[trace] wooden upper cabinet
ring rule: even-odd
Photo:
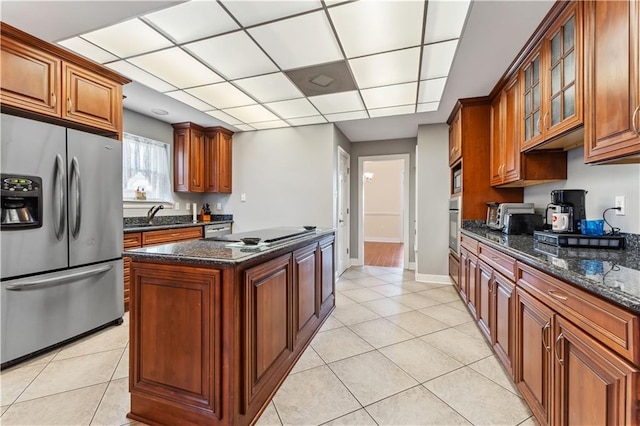
[[[83,130],[96,129],[98,133],[121,137],[122,129],[122,85],[131,81],[107,68],[72,53],[58,46],[47,43],[4,23],[0,23],[0,31],[2,35],[1,52],[2,74],[0,78],[0,102],[4,106],[17,109],[59,121],[61,125],[72,127],[75,123]]]
[[[590,1],[584,3],[585,15],[585,162],[589,163],[606,161],[640,153],[640,1]],[[636,155],[635,162],[640,157]]]
[[[118,132],[122,125],[122,85],[90,71],[69,63],[63,63],[63,72],[62,89],[65,104],[62,110],[62,117],[73,121],[109,131]]]
[[[454,117],[449,129],[449,165],[453,165],[455,163],[461,158],[462,154],[462,127],[461,112],[459,111]]]
[[[232,193],[232,133],[226,129],[219,127],[206,129],[205,138],[204,164],[205,168],[204,174],[205,184],[205,192],[228,193]]]
[[[4,37],[0,45],[1,53],[2,73],[0,79],[0,100],[2,104],[33,111],[42,114],[54,116],[60,116],[60,79],[61,59],[17,41]]]
[[[583,69],[582,26],[582,2],[572,2],[562,13],[545,34],[540,43],[524,62],[520,70],[520,84],[522,113],[520,114],[522,150],[532,149],[568,131],[577,127],[583,123],[583,90],[582,73]]]

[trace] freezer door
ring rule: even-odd
[[[124,313],[123,298],[123,260],[115,261],[52,273],[1,282],[1,362],[4,363],[45,348],[101,326],[122,317]]]
[[[69,262],[71,267],[120,257],[123,250],[122,166],[122,147],[120,141],[78,131],[67,128],[68,157],[69,237]]]
[[[2,114],[0,118],[1,136],[0,149],[1,167],[2,173],[38,176],[42,179],[43,215],[41,228],[17,230],[2,230],[0,238],[1,242],[1,279],[68,267],[68,246],[66,216],[66,189],[67,185],[66,162],[65,128],[10,115]]]

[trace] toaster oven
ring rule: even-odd
[[[520,213],[535,213],[534,207],[534,203],[503,203],[487,202],[487,213],[486,224],[489,228],[502,231],[505,223],[506,214],[513,213],[515,214]]]

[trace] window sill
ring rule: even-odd
[[[158,205],[162,205],[166,208],[170,207],[172,209],[174,208],[174,204],[170,202],[163,201],[135,200],[123,200],[123,209],[148,209],[154,206]]]

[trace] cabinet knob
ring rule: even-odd
[[[640,103],[635,109],[632,118],[632,123],[634,132],[639,136],[640,136],[640,132],[638,128],[637,119],[638,113],[640,110]]]

